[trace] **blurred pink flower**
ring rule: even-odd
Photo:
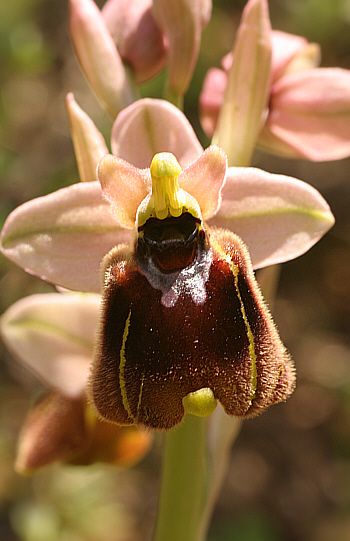
[[[305,38],[269,29],[272,49],[271,71],[266,109],[262,108],[256,123],[258,130],[253,145],[257,144],[266,150],[288,157],[297,157],[317,161],[341,159],[350,155],[350,71],[338,68],[316,68],[320,61],[320,50],[318,44],[309,44]],[[237,80],[236,84],[238,89],[235,96],[228,88],[227,83],[239,59],[236,49],[241,45],[247,52],[248,56],[245,61],[246,70],[254,69],[254,59],[252,55],[254,37],[253,33],[242,38],[238,31],[234,51],[222,59],[223,70],[213,68],[209,70],[204,81],[200,99],[200,115],[203,128],[209,137],[214,136],[214,140],[218,142],[220,127],[218,123],[222,106],[226,103],[231,103],[231,107],[241,109],[241,94],[256,95],[258,87],[243,88],[243,83]],[[244,25],[247,14],[255,9],[260,17],[266,17],[261,10],[256,10],[256,6],[266,0],[250,0],[243,13],[241,26]],[[231,131],[239,136],[243,128],[231,122]]]
[[[262,148],[287,156],[298,157],[316,161],[321,161],[341,159],[350,156],[350,71],[338,68],[318,68],[287,74],[276,82],[272,89],[269,115],[259,139],[259,143]]]
[[[2,339],[14,357],[35,374],[50,390],[31,408],[24,421],[20,433],[15,467],[18,472],[24,474],[32,473],[37,469],[55,461],[86,465],[95,462],[107,462],[124,466],[132,465],[143,457],[151,445],[152,440],[150,434],[140,431],[135,426],[121,427],[99,420],[87,402],[86,391],[89,369],[93,357],[94,341],[98,325],[100,309],[100,296],[89,294],[54,293],[34,295],[22,299],[10,307],[0,318],[0,331]]]

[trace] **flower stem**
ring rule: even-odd
[[[166,436],[158,513],[154,541],[205,541],[211,515],[227,471],[232,443],[238,434],[241,424],[241,420],[227,415],[219,404],[214,413],[209,418],[201,418],[187,414],[182,424],[178,427],[169,431]]]
[[[163,99],[168,101],[174,105],[180,110],[183,111],[184,107],[184,98],[183,94],[180,94],[169,89],[169,79],[168,75],[165,79],[163,89]]]
[[[167,89],[165,93],[164,98],[165,99],[174,105],[183,112],[184,104],[184,100],[183,95],[178,94],[174,93],[171,92]]]
[[[154,541],[202,541],[202,537],[198,537],[199,533],[202,514],[204,510],[208,488],[208,474],[209,464],[206,441],[207,435],[208,418],[201,418],[186,414],[184,421],[180,426],[169,431],[166,436],[158,514]]]

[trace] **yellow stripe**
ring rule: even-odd
[[[250,398],[252,401],[255,396],[256,391],[257,387],[257,370],[256,363],[257,357],[255,351],[254,341],[254,337],[249,324],[244,305],[239,289],[238,284],[238,273],[239,271],[238,266],[231,262],[231,266],[232,270],[235,280],[235,286],[237,294],[240,304],[242,316],[245,324],[248,338],[249,342],[249,352],[251,364],[251,372],[250,377],[251,393]]]
[[[255,352],[254,338],[246,313],[243,301],[239,290],[238,283],[238,277],[239,269],[237,265],[233,263],[231,257],[227,254],[219,243],[213,239],[211,239],[212,246],[219,252],[223,260],[227,262],[230,266],[232,270],[234,277],[234,281],[235,287],[240,304],[241,311],[242,315],[246,328],[248,338],[249,342],[249,352],[251,364],[250,384],[252,389],[250,399],[251,401],[255,397],[257,386],[257,368],[256,364],[257,356]]]
[[[121,390],[122,400],[124,407],[130,417],[134,420],[127,397],[126,385],[124,376],[124,372],[126,361],[125,352],[126,346],[126,342],[128,337],[130,324],[131,314],[131,309],[130,309],[125,325],[124,329],[123,334],[122,344],[120,352],[119,378],[120,390]]]
[[[144,376],[142,376],[141,384],[140,389],[138,401],[137,408],[137,413],[138,413],[141,406],[142,395],[143,389],[144,380]]]

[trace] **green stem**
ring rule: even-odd
[[[166,100],[176,106],[179,110],[183,111],[184,107],[184,98],[183,94],[180,94],[176,92],[171,91],[169,88],[169,79],[168,74],[167,74],[164,81],[163,92],[163,99]]]
[[[208,418],[201,418],[186,414],[183,422],[180,426],[169,431],[166,436],[158,514],[154,541],[202,541],[202,538],[198,537],[200,528],[201,519],[205,506],[208,489],[208,479],[209,459],[207,451],[207,436]]]
[[[219,404],[214,413],[209,418],[201,418],[187,414],[182,424],[178,427],[169,431],[166,436],[158,513],[154,541],[205,541],[212,513],[219,493],[228,468],[231,447],[240,430],[241,420],[227,415]]]
[[[165,99],[174,105],[183,112],[184,104],[184,99],[183,95],[178,94],[170,92],[167,88],[164,94],[164,99]]]

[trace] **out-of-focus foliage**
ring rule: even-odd
[[[215,541],[348,541],[350,535],[350,160],[322,164],[284,160],[256,153],[253,164],[270,171],[296,176],[316,186],[328,201],[336,218],[336,225],[323,240],[304,256],[283,266],[278,297],[273,311],[283,339],[294,357],[298,372],[297,391],[286,404],[272,409],[259,418],[245,423],[232,453],[232,462],[222,494],[215,512],[209,539]],[[78,180],[64,104],[65,94],[71,90],[108,139],[111,123],[91,95],[75,61],[67,30],[67,5],[63,0],[9,0],[0,3],[0,221],[20,203]],[[5,541],[146,541],[150,538],[156,506],[160,453],[157,445],[150,456],[134,469],[51,467],[31,479],[19,478],[12,468],[19,427],[35,393],[40,391],[37,381],[21,368],[0,345],[2,356],[0,370],[0,540]],[[350,0],[270,0],[272,27],[305,36],[322,44],[323,66],[337,65],[350,70]],[[245,0],[214,0],[213,19],[203,33],[201,55],[185,103],[185,110],[204,145],[208,143],[199,126],[197,111],[198,97],[205,72],[211,65],[219,66],[221,57],[230,50]],[[52,287],[30,276],[1,257],[0,262],[0,306],[1,312],[19,298],[32,293],[50,291]],[[162,83],[162,75],[142,88],[143,95],[156,95]]]

